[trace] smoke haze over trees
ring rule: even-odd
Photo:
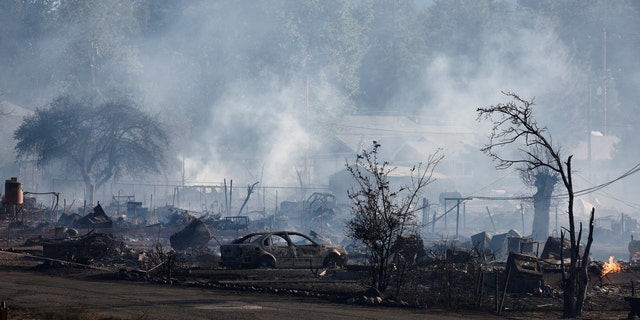
[[[166,147],[169,143],[166,131],[154,118],[139,111],[135,102],[125,99],[97,102],[92,99],[75,100],[68,97],[55,98],[46,108],[38,108],[34,114],[26,117],[15,132],[16,148],[19,159],[35,159],[39,166],[61,161],[71,174],[82,178],[90,203],[94,203],[95,190],[99,189],[110,180],[125,175],[140,177],[147,172],[160,172],[164,160]]]
[[[613,155],[614,167],[627,168],[637,162],[640,139],[636,139],[640,93],[640,4],[633,0],[550,1],[404,1],[400,0],[352,1],[242,0],[238,1],[130,0],[87,1],[81,0],[0,1],[0,86],[4,99],[34,111],[61,95],[83,96],[91,93],[105,99],[124,95],[136,97],[149,112],[161,115],[177,143],[171,153],[175,170],[168,179],[177,179],[180,174],[193,181],[217,181],[242,174],[259,177],[261,185],[296,184],[296,170],[307,153],[319,148],[336,128],[336,120],[348,114],[403,114],[427,123],[465,125],[478,133],[476,144],[484,139],[485,131],[475,121],[475,106],[486,105],[501,98],[501,91],[518,92],[523,98],[536,97],[538,121],[549,125],[555,139],[563,145],[577,145],[593,131],[620,138]],[[599,163],[594,161],[593,172],[597,171]],[[479,150],[473,157],[483,158]]]

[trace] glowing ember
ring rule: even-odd
[[[620,264],[614,261],[614,256],[610,256],[609,261],[604,263],[603,266],[601,273],[601,277],[604,277],[606,274],[611,273],[621,272],[622,268]]]

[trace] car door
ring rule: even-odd
[[[280,268],[294,267],[295,256],[295,252],[284,234],[272,234],[270,238],[270,246],[268,251],[276,258],[276,267]]]
[[[294,248],[296,254],[294,263],[296,267],[303,268],[317,267],[321,266],[322,262],[321,254],[318,249],[316,244],[309,239],[301,235],[295,234],[289,234],[289,238],[291,243]]]

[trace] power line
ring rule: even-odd
[[[596,186],[591,187],[574,192],[574,196],[581,196],[598,191],[614,183],[630,176],[640,171],[640,162],[620,176],[614,179]],[[523,196],[503,197],[476,196],[470,196],[469,198],[475,199],[488,200],[531,200],[534,198],[531,196]],[[561,194],[552,196],[551,199],[561,199],[566,198],[569,196],[566,192],[565,194]]]

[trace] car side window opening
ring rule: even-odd
[[[271,238],[272,244],[273,246],[282,247],[287,247],[289,246],[287,240],[280,235],[272,235]]]
[[[266,237],[263,242],[264,246],[270,246],[271,244],[271,237]]]
[[[233,243],[238,244],[245,243],[249,243],[253,242],[256,238],[256,237],[252,235],[249,235],[239,239],[233,240]]]
[[[300,235],[290,234],[289,237],[292,243],[297,246],[310,246],[314,244],[308,239],[307,238]]]

